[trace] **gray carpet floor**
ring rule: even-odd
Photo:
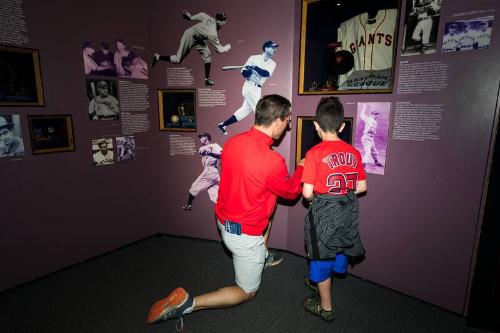
[[[231,260],[220,243],[216,242],[163,235],[152,237],[78,265],[60,271],[0,294],[0,332],[175,332],[177,320],[172,320],[149,326],[145,322],[148,310],[154,301],[165,296],[176,287],[181,286],[194,295],[209,291],[234,283],[234,279]],[[231,308],[198,311],[184,317],[184,332],[424,332],[487,332],[482,330],[466,327],[464,318],[434,306],[350,275],[340,279],[335,279],[332,293],[337,311],[337,320],[328,323],[305,311],[302,306],[302,299],[311,293],[303,284],[302,279],[307,272],[306,258],[282,251],[284,258],[283,264],[265,269],[260,291],[253,301]]]

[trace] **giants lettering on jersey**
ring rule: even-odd
[[[348,166],[354,168],[357,166],[358,162],[356,156],[351,153],[337,152],[339,153],[333,153],[329,155],[321,160],[326,164],[327,164],[330,169],[333,169],[339,166]]]
[[[357,49],[360,47],[368,45],[379,44],[384,44],[389,47],[392,46],[393,36],[390,34],[379,33],[381,32],[378,33],[368,34],[368,41],[365,41],[365,40],[364,36],[360,36],[359,40],[350,44],[350,50],[352,54],[356,53]]]

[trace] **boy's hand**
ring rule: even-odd
[[[304,167],[305,159],[306,158],[301,159],[297,164],[297,166],[301,166]]]

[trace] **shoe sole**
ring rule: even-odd
[[[275,266],[279,264],[283,261],[283,258],[280,259],[275,261],[273,261],[268,263],[268,262],[265,263],[265,267],[271,267]]]
[[[188,299],[188,293],[181,287],[176,289],[165,298],[158,301],[154,303],[150,310],[148,314],[147,321],[148,324],[155,323],[163,320],[166,314],[174,309],[179,307],[183,305]]]

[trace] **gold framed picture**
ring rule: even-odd
[[[39,54],[37,50],[33,49],[6,46],[0,45],[0,106],[44,106],[44,100],[40,67]]]
[[[196,89],[158,89],[159,126],[161,131],[187,131],[194,132],[197,130],[196,117]]]
[[[393,85],[394,64],[397,47],[397,31],[400,7],[400,0],[352,1],[302,0],[302,11],[298,94],[342,94],[365,93],[391,93]]]

